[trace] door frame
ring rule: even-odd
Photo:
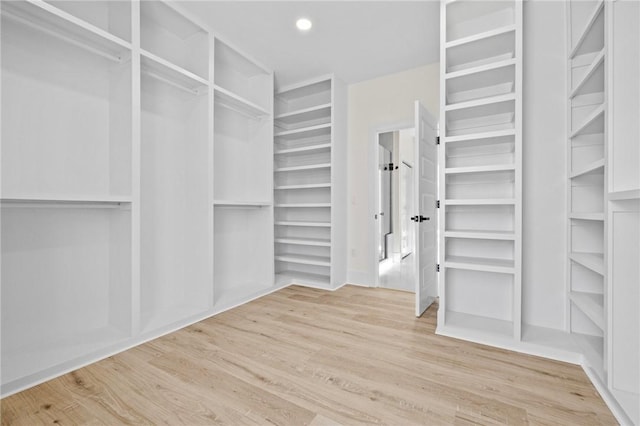
[[[369,187],[369,216],[368,220],[369,224],[369,233],[374,237],[371,245],[370,243],[368,259],[370,263],[369,268],[373,287],[379,287],[379,260],[377,244],[380,239],[378,223],[376,218],[379,202],[379,190],[378,175],[379,157],[378,146],[380,134],[394,131],[415,128],[414,120],[412,119],[377,127],[372,129],[370,139],[372,142],[369,149],[370,159],[368,177],[369,182],[374,182]]]

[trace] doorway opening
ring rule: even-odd
[[[378,278],[378,286],[386,288],[415,292],[415,256],[414,252],[415,230],[410,218],[415,208],[414,172],[415,140],[415,127],[397,129],[378,133]]]

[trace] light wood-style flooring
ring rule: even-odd
[[[2,400],[2,425],[73,424],[168,424],[172,425],[231,424],[266,424],[327,426],[378,423],[393,425],[450,425],[492,424],[584,425],[616,424],[615,420],[580,367],[434,335],[437,308],[431,307],[420,319],[413,316],[413,294],[396,291],[345,286],[335,293],[293,286]]]

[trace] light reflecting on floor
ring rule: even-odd
[[[409,254],[409,255],[399,260],[395,261],[391,259],[385,259],[379,263],[379,286],[386,288],[406,291],[415,292],[415,282],[414,275],[415,271],[413,254]]]

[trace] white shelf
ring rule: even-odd
[[[444,236],[447,238],[460,238],[475,239],[498,240],[515,240],[516,238],[515,233],[507,231],[488,231],[466,230],[451,230],[449,231],[445,231]]]
[[[273,189],[277,190],[284,190],[305,189],[327,188],[330,188],[332,184],[328,183],[324,183],[320,184],[308,184],[292,185],[278,186]]]
[[[447,256],[445,259],[444,266],[448,268],[471,270],[478,271],[511,274],[515,273],[514,262],[511,260],[496,259],[475,257],[455,256]]]
[[[286,113],[280,114],[274,118],[277,126],[285,127],[297,124],[311,121],[327,119],[330,120],[331,116],[331,103],[323,104]]]
[[[583,77],[575,86],[569,95],[569,99],[572,99],[578,96],[590,93],[601,92],[604,90],[604,63],[605,53],[603,48],[596,56],[585,72]]]
[[[509,339],[513,337],[513,323],[510,321],[502,320],[464,313],[452,311],[446,311],[446,322],[444,326],[447,329],[458,329],[466,333],[469,330],[483,334],[494,335],[500,336]]]
[[[47,2],[30,0],[21,1],[2,2],[2,16],[29,27],[116,62],[124,62],[130,55],[131,47],[130,43],[115,36],[62,10]]]
[[[246,201],[224,200],[214,200],[214,207],[231,207],[229,208],[237,207],[268,207],[272,205],[272,203],[268,201]]]
[[[503,171],[515,171],[515,165],[501,165],[479,166],[465,167],[445,168],[445,174],[453,174],[476,173],[494,172]]]
[[[329,239],[323,239],[301,238],[294,238],[276,237],[275,240],[276,243],[285,244],[298,245],[311,246],[330,247],[331,243]]]
[[[291,270],[284,270],[277,273],[275,277],[276,281],[276,284],[283,284],[288,285],[290,284],[315,285],[323,287],[327,287],[330,283],[330,277],[327,275],[316,274]]]
[[[146,75],[173,86],[186,92],[196,95],[207,93],[209,84],[208,81],[191,72],[147,51],[141,50],[141,72]]]
[[[296,166],[276,168],[273,172],[283,172],[300,171],[309,170],[324,169],[331,168],[331,163],[323,163],[319,164],[316,164],[300,166]]]
[[[601,294],[597,294],[572,291],[569,295],[570,299],[578,309],[579,309],[596,325],[603,331],[605,326],[604,321],[604,296]]]
[[[288,226],[311,227],[323,227],[330,228],[332,223],[328,222],[318,222],[298,221],[276,221],[275,224],[277,226]]]
[[[629,200],[640,199],[640,189],[633,189],[635,190],[617,191],[608,193],[608,200],[613,201]]]
[[[265,109],[254,103],[228,90],[217,85],[214,85],[215,101],[217,105],[227,108],[254,119],[258,119],[269,115],[269,112]]]
[[[591,32],[596,26],[599,19],[604,19],[604,0],[599,0],[590,16],[584,28],[581,32],[577,42],[571,51],[569,55],[569,59],[573,59],[578,53],[583,46],[588,44],[587,42],[590,38]]]
[[[501,95],[496,96],[488,97],[447,105],[445,107],[445,111],[454,111],[471,108],[487,106],[515,100],[515,93],[511,93],[507,94]]]
[[[331,207],[331,203],[282,203],[280,204],[276,204],[275,207],[278,208],[329,208]]]
[[[129,205],[131,202],[131,197],[127,196],[105,196],[101,197],[83,196],[61,196],[57,195],[43,196],[17,196],[5,195],[0,200],[2,207],[52,207],[75,208],[117,208],[123,205]]]
[[[331,267],[330,257],[318,256],[303,255],[295,254],[278,254],[275,256],[275,260],[282,262],[301,264],[319,266],[324,266]]]
[[[569,216],[570,219],[579,220],[600,221],[604,221],[604,213],[570,213]]]
[[[505,129],[507,130],[492,131],[488,132],[465,134],[465,135],[442,137],[443,143],[447,144],[462,143],[467,143],[471,142],[495,139],[504,137],[515,136],[515,129]]]
[[[445,43],[445,49],[449,49],[455,47],[487,39],[511,32],[515,32],[517,26],[513,25],[508,25],[499,28],[455,40]]]
[[[569,254],[569,258],[573,261],[601,275],[605,275],[604,264],[604,257],[602,253],[598,253],[573,252]]]
[[[450,72],[444,75],[445,80],[448,80],[471,75],[476,74],[482,73],[488,71],[504,68],[515,65],[516,63],[515,59],[509,59],[505,60],[502,60],[466,69],[460,71]]]
[[[284,139],[297,139],[329,135],[331,134],[331,122],[326,124],[316,125],[297,129],[284,131],[275,133],[274,137]]]
[[[603,159],[599,159],[587,165],[581,169],[571,174],[571,179],[575,178],[589,174],[596,173],[602,174],[604,170],[605,160]]]
[[[515,205],[515,199],[510,198],[508,199],[453,199],[445,200],[444,203],[446,205]]]
[[[279,149],[281,150],[274,151],[274,155],[283,155],[301,153],[307,153],[315,151],[322,151],[331,149],[331,143],[322,143],[318,144],[300,147],[284,149]]]
[[[575,137],[587,134],[604,133],[604,119],[605,105],[601,104],[585,119],[583,121],[570,135],[570,138],[575,138]]]

